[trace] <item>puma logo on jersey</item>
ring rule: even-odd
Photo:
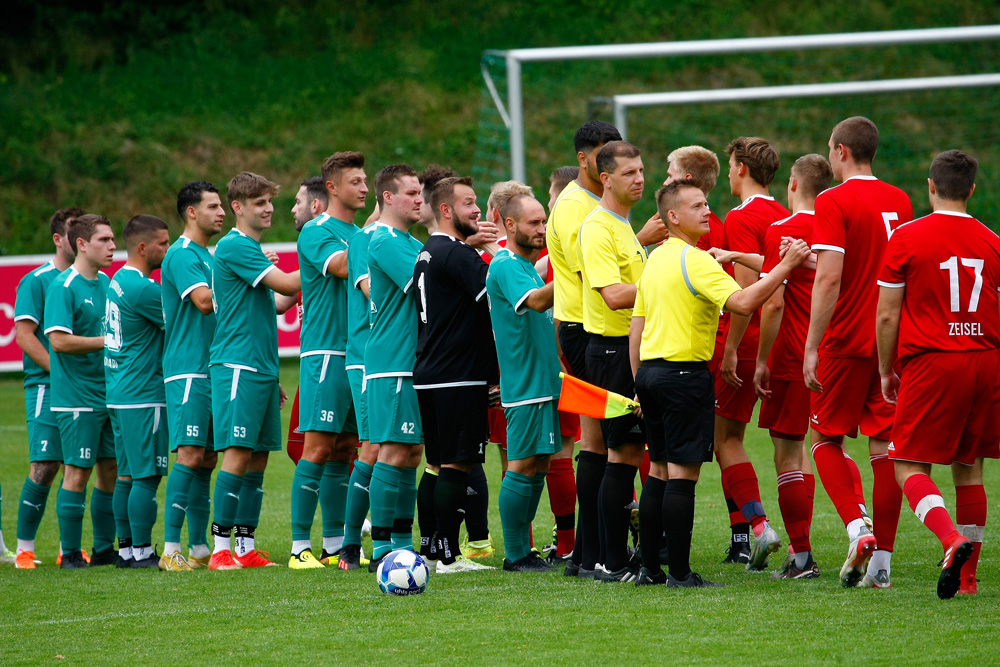
[[[94,306],[93,300],[90,298],[88,298],[84,300],[84,303],[88,303],[92,306]]]

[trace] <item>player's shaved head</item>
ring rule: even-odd
[[[691,178],[706,195],[715,187],[720,171],[719,160],[715,153],[701,146],[691,145],[675,149],[668,156],[668,163],[675,164],[677,173],[682,177],[689,174]]]
[[[75,207],[70,207],[57,210],[50,219],[50,230],[51,234],[55,235],[66,236],[67,223],[80,216],[84,215],[84,211]]]
[[[73,248],[78,248],[78,242],[80,239],[89,242],[98,228],[103,225],[110,228],[111,224],[107,218],[103,216],[94,214],[84,214],[71,221],[67,228],[67,236]]]
[[[338,182],[343,171],[350,169],[363,169],[365,164],[365,159],[362,153],[354,151],[344,151],[335,153],[327,158],[322,165],[322,177],[324,182],[330,181],[334,182]]]
[[[930,167],[930,178],[934,183],[938,197],[945,200],[956,201],[964,201],[969,198],[974,184],[978,168],[978,162],[974,157],[960,150],[948,150],[937,155],[933,160]]]
[[[126,224],[123,231],[123,238],[128,252],[131,253],[135,250],[139,243],[151,241],[161,230],[168,230],[168,226],[166,222],[156,216],[143,214],[132,217]]]
[[[588,153],[599,146],[614,141],[621,141],[622,137],[615,126],[604,121],[589,121],[580,127],[575,134],[574,139],[574,147],[577,152],[581,152]]]
[[[766,186],[772,182],[780,166],[780,160],[778,152],[768,141],[759,137],[738,137],[729,144],[726,150],[728,155],[733,156],[737,164],[743,164],[748,168],[750,177],[759,185]]]
[[[187,216],[186,212],[189,207],[197,207],[201,202],[205,193],[207,192],[219,194],[218,189],[212,184],[206,181],[194,181],[184,185],[179,192],[177,198],[177,211],[182,220],[187,220]]]
[[[242,172],[233,177],[227,187],[227,199],[231,208],[234,201],[246,202],[264,195],[277,196],[280,187],[263,176],[250,172]]]
[[[679,179],[671,182],[661,187],[655,194],[658,212],[662,220],[666,221],[668,218],[668,212],[672,210],[677,210],[683,201],[684,191],[689,189],[702,190],[698,184],[692,179]]]
[[[487,207],[500,212],[502,216],[506,205],[511,198],[518,195],[534,196],[531,188],[522,182],[513,180],[497,182],[492,186],[488,200]],[[574,177],[576,172],[576,168],[574,168]]]
[[[417,177],[417,173],[411,166],[404,164],[397,164],[384,167],[376,174],[375,181],[376,197],[380,210],[384,210],[384,203],[383,192],[389,192],[393,194],[398,193],[400,179],[406,176],[410,176]]]
[[[602,173],[613,174],[617,168],[619,158],[635,158],[640,157],[641,153],[639,149],[631,143],[624,141],[611,141],[603,146],[598,152],[596,158],[596,165],[598,173]]]
[[[879,133],[875,124],[867,118],[862,116],[854,116],[839,122],[834,128],[831,135],[832,148],[842,145],[848,148],[855,162],[862,164],[870,164],[875,157],[879,141]]]
[[[529,202],[536,201],[532,194],[519,193],[512,196],[507,200],[501,210],[503,220],[511,219],[515,222],[521,221],[528,207]]]
[[[434,186],[430,193],[430,198],[429,203],[437,220],[440,221],[442,215],[441,208],[441,204],[447,204],[453,207],[455,202],[455,194],[456,186],[461,185],[473,188],[473,179],[470,177],[464,177],[454,176],[439,180]]]
[[[806,197],[814,198],[820,193],[829,188],[833,179],[833,171],[827,159],[818,154],[808,154],[797,159],[791,169],[791,175],[798,180],[799,191]]]
[[[301,183],[301,187],[305,188],[305,192],[309,203],[315,200],[319,200],[325,210],[329,204],[329,195],[325,185],[324,177],[318,176],[314,176],[306,179]]]

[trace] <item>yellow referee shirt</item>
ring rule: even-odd
[[[554,317],[560,321],[578,323],[583,323],[582,286],[577,249],[577,239],[581,223],[599,202],[601,198],[572,180],[563,190],[556,202],[549,216],[546,239],[548,254],[553,271],[554,289]]]
[[[665,359],[671,361],[709,361],[713,355],[720,311],[730,296],[741,289],[738,283],[724,271],[717,261],[706,252],[688,244],[679,238],[669,237],[650,257],[639,281],[634,313],[635,317],[646,317],[640,347],[640,360]]]
[[[578,241],[579,262],[583,281],[583,328],[590,333],[610,337],[627,336],[632,315],[632,309],[611,310],[597,289],[616,284],[636,284],[642,274],[646,256],[645,250],[638,241],[629,221],[599,205],[582,221]]]

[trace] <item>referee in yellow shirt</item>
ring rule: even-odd
[[[799,239],[790,245],[780,265],[749,288],[742,289],[709,254],[695,247],[699,238],[709,232],[709,212],[706,197],[692,180],[677,180],[661,188],[656,194],[658,213],[667,226],[669,239],[651,255],[639,280],[629,335],[631,364],[647,430],[651,470],[640,499],[641,565],[636,585],[666,584],[667,588],[717,586],[690,570],[689,560],[694,513],[695,487],[702,463],[712,461],[714,438],[714,383],[706,363],[712,358],[720,309],[745,315],[759,308],[810,253],[808,245]],[[669,556],[669,575],[665,575],[660,567],[660,546],[665,529]]]

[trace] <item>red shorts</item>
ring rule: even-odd
[[[562,437],[571,437],[576,443],[580,438],[580,416],[574,413],[559,411],[558,413],[560,424],[560,433]]]
[[[823,388],[823,393],[812,393],[810,410],[811,427],[824,436],[841,436],[856,437],[859,429],[863,435],[884,440],[891,439],[894,416],[894,408],[883,400],[877,356],[865,357],[825,357],[820,355],[818,365],[818,378]]]
[[[756,365],[755,360],[746,361],[738,360],[736,371],[737,376],[742,380],[742,385],[739,389],[729,385],[722,379],[721,372],[715,372],[715,409],[716,415],[745,424],[749,424],[758,398],[754,388],[753,381]]]
[[[505,414],[502,408],[498,407],[494,407],[488,409],[489,433],[489,441],[498,444],[505,449],[507,448],[507,422]]]
[[[1000,421],[997,417],[1000,406],[1000,350],[926,353],[909,359],[902,371],[892,441],[889,446],[889,459],[946,465],[956,462],[971,466],[979,458],[1000,458]]]
[[[715,346],[712,358],[708,363],[708,369],[713,377],[717,376],[724,350],[725,336],[716,336]]]
[[[809,429],[811,392],[807,389],[803,380],[772,380],[770,381],[771,397],[762,400],[758,424],[760,428],[768,429],[778,437],[793,436],[787,439],[797,440],[804,439]]]

